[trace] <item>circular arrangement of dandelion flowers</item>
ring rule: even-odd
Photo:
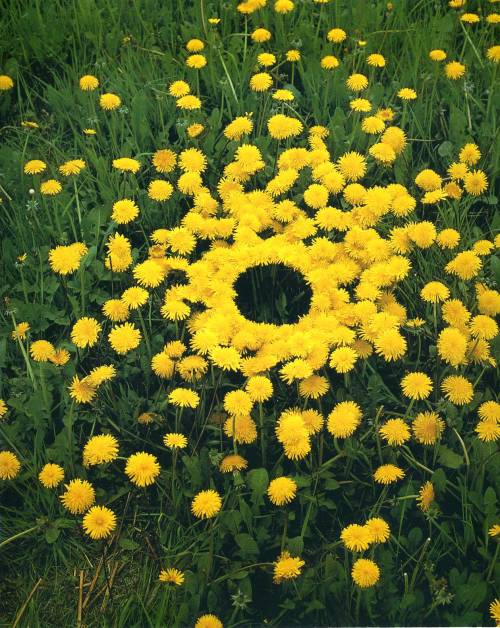
[[[192,346],[197,352],[208,355],[216,366],[233,370],[242,369],[245,375],[254,375],[275,366],[280,362],[305,356],[299,338],[308,337],[312,343],[310,359],[312,370],[321,366],[314,364],[313,351],[320,345],[329,348],[336,342],[338,330],[352,325],[352,307],[344,287],[353,282],[364,266],[349,255],[344,246],[338,246],[327,240],[317,239],[310,244],[290,233],[276,234],[264,239],[253,231],[241,228],[241,238],[237,233],[233,244],[211,249],[198,261],[190,265],[186,272],[189,282],[182,290],[183,300],[189,304],[199,303],[206,307],[204,311],[192,317],[189,327],[192,334]],[[238,278],[251,268],[272,265],[286,266],[300,274],[311,293],[309,310],[294,323],[277,324],[253,321],[243,315],[237,304],[238,293],[235,288]],[[217,350],[221,347],[233,348],[236,358],[232,367],[226,367]],[[167,294],[165,309],[175,300]],[[176,318],[171,313],[167,318]]]
[[[497,400],[500,236],[495,229],[494,155],[488,146],[495,123],[490,80],[500,53],[485,25],[500,23],[498,13],[463,13],[468,0],[448,0],[455,27],[443,11],[419,11],[408,34],[405,3],[363,3],[370,32],[391,34],[377,44],[346,2],[285,0],[240,0],[228,3],[183,3],[173,30],[169,14],[152,17],[156,46],[142,33],[149,20],[140,1],[131,21],[126,11],[102,13],[116,20],[118,64],[101,63],[99,47],[84,46],[79,67],[51,82],[27,80],[33,69],[7,60],[16,77],[0,76],[0,97],[8,114],[6,159],[7,193],[0,187],[7,229],[6,266],[9,287],[4,299],[0,401],[0,502],[6,494],[12,552],[46,540],[26,557],[52,557],[45,572],[64,563],[74,575],[82,564],[98,565],[85,597],[92,603],[108,574],[114,596],[105,591],[102,612],[132,626],[150,616],[199,628],[308,621],[318,625],[367,625],[371,622],[418,623],[425,607],[427,624],[460,623],[462,582],[464,547],[485,594],[466,616],[484,623],[500,535],[500,520],[495,505],[495,452],[500,441],[500,404]],[[424,44],[446,16],[446,51],[406,45],[411,37]],[[24,564],[28,595],[37,565],[19,555],[11,565],[20,584]],[[439,112],[451,97],[452,125],[443,124]],[[475,468],[480,472],[473,491],[459,491]],[[75,96],[74,108],[64,89],[67,77]],[[93,574],[81,571],[80,594]],[[494,601],[490,616],[500,619],[500,600]],[[419,63],[419,73],[405,71],[406,62]],[[412,568],[412,555],[427,561]],[[28,111],[39,123],[21,119]],[[31,602],[47,606],[38,594]],[[138,596],[128,597],[133,582]]]
[[[265,343],[273,342],[277,343],[282,342],[296,329],[309,329],[320,310],[314,307],[295,324],[284,324],[262,323],[251,320],[242,314],[237,304],[238,291],[234,288],[238,279],[248,270],[258,266],[263,267],[274,265],[286,266],[299,273],[313,292],[317,283],[313,273],[316,267],[308,247],[302,244],[288,242],[279,235],[264,240],[255,235],[249,242],[236,242],[229,247],[208,252],[203,259],[203,266],[210,278],[210,288],[199,292],[196,296],[206,307],[204,319],[205,327],[211,328],[218,326],[219,316],[225,316],[230,320],[232,329],[230,343],[221,334],[218,339],[219,343],[234,346],[239,352],[254,351]],[[195,264],[188,272],[198,284],[198,277]]]

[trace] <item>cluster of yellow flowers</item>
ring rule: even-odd
[[[498,332],[500,293],[491,287],[485,271],[489,258],[500,249],[500,236],[463,245],[460,231],[448,225],[447,212],[454,203],[484,195],[489,186],[479,147],[471,141],[460,147],[444,173],[425,167],[403,186],[392,170],[410,142],[391,108],[373,110],[372,102],[361,94],[371,87],[368,77],[357,71],[346,79],[351,111],[362,114],[356,123],[366,139],[366,150],[339,150],[325,125],[309,125],[292,107],[293,91],[275,85],[275,79],[265,70],[278,62],[275,54],[261,51],[248,87],[257,94],[271,90],[279,111],[265,120],[270,151],[262,150],[251,113],[236,117],[221,130],[231,151],[222,166],[212,167],[212,158],[195,145],[177,151],[168,145],[157,149],[146,166],[142,157],[116,156],[110,164],[136,191],[124,199],[120,193],[108,208],[109,222],[101,257],[104,268],[129,286],[74,322],[67,338],[81,357],[79,374],[65,384],[75,405],[97,403],[101,391],[120,378],[122,360],[144,350],[162,395],[162,404],[175,418],[175,430],[161,436],[165,451],[175,469],[177,452],[190,447],[187,422],[203,401],[203,381],[209,376],[234,382],[220,398],[218,424],[221,442],[220,475],[245,471],[250,463],[242,454],[260,441],[263,467],[269,439],[297,472],[321,437],[320,465],[324,440],[333,446],[370,427],[362,399],[332,398],[333,382],[344,381],[348,394],[350,374],[364,378],[374,360],[400,372],[395,406],[378,416],[372,434],[384,451],[370,478],[385,490],[407,476],[398,453],[412,442],[425,448],[437,444],[448,426],[439,398],[458,407],[472,403],[484,371],[497,366],[491,349]],[[294,323],[256,322],[243,314],[238,304],[237,279],[254,268],[285,267],[299,275],[311,291],[309,310]],[[153,486],[163,473],[160,456],[141,450],[127,456],[120,470],[119,440],[111,433],[92,435],[82,449],[82,464],[91,476],[93,466],[107,465],[141,489]],[[94,540],[109,537],[118,525],[114,511],[97,503],[93,482],[79,477],[70,479],[59,496],[64,509],[82,517],[83,530]],[[149,199],[163,208],[180,200],[186,209],[176,226],[161,225],[150,233],[146,253],[136,254],[133,227],[142,221],[141,186]],[[391,529],[384,519],[375,515],[362,524],[350,524],[339,533],[345,549],[358,554],[388,541]],[[50,340],[31,338],[28,321],[17,323],[11,334],[28,360],[64,366],[72,357],[67,348],[57,349]],[[78,241],[51,248],[47,263],[61,281],[82,272],[90,244]],[[500,439],[500,402],[488,398],[478,405],[475,435],[488,444]],[[223,508],[226,496],[213,486],[194,494],[189,509],[197,519],[214,519]],[[279,474],[266,487],[271,505],[286,509],[302,492],[296,477]],[[283,548],[273,564],[275,584],[299,577],[306,561]],[[371,553],[370,558],[356,557],[351,572],[353,582],[361,588],[374,587],[382,574]],[[49,168],[43,160],[33,158],[24,164],[24,173],[38,182],[41,195],[56,196],[64,189],[58,179],[37,180]],[[189,112],[201,109],[202,101],[185,80],[174,80],[167,89],[179,109]],[[277,413],[272,429],[265,431],[263,405],[272,404],[277,386],[286,386],[297,403]],[[151,332],[144,325],[144,308],[156,312],[156,330],[174,330],[159,352],[150,351]],[[65,479],[65,469],[49,462],[39,472],[38,479],[46,489],[57,489]],[[187,68],[201,70],[208,64],[201,38],[187,41]],[[21,470],[21,460],[10,450],[0,452],[0,479],[13,479]],[[427,480],[413,497],[425,513],[437,502],[433,484]],[[424,254],[437,261],[429,281],[412,274],[416,258]],[[412,351],[422,337],[440,362],[437,372]],[[75,177],[89,166],[80,157],[56,166],[63,178]],[[161,571],[159,580],[181,587],[185,574],[173,566]],[[107,112],[120,108],[122,99],[114,93],[101,93],[98,104]],[[460,61],[445,64],[447,78],[461,79],[467,68]],[[237,6],[246,16],[265,6],[267,0],[246,0]],[[99,78],[87,74],[79,79],[80,89],[89,93],[99,88]],[[327,34],[328,43],[341,44],[349,35],[341,28],[331,28]],[[249,35],[256,45],[270,41],[273,33],[260,27]],[[197,628],[216,628],[223,625],[213,614],[198,618]],[[417,90],[404,86],[396,94],[407,106],[417,98]],[[293,0],[275,0],[274,10],[282,15],[294,10]],[[365,58],[370,68],[384,68],[387,60],[378,52]],[[341,64],[331,53],[321,58],[321,67],[331,72]],[[139,424],[161,423],[161,416],[152,411],[138,416]],[[205,126],[195,121],[187,127],[192,141],[203,133]],[[440,63],[448,58],[444,49],[430,50],[429,59]],[[461,22],[471,25],[480,19],[476,14],[462,13]],[[300,60],[300,51],[289,50],[285,57],[290,64]],[[498,45],[487,50],[489,60],[500,61]],[[13,81],[0,75],[0,90],[11,89]],[[0,418],[8,417],[9,407],[0,399]],[[450,7],[461,8],[465,2],[450,0]],[[415,302],[406,297],[416,289]],[[496,24],[495,13],[486,20]]]
[[[445,176],[427,168],[418,173],[414,183],[420,197],[401,184],[363,186],[378,161],[371,147],[369,157],[352,150],[333,160],[327,141],[328,130],[317,126],[310,128],[306,146],[290,147],[279,152],[275,174],[264,185],[255,186],[251,179],[267,165],[259,148],[245,139],[253,129],[251,117],[243,116],[226,125],[224,136],[238,143],[214,190],[203,184],[208,158],[197,148],[188,148],[177,154],[170,149],[159,149],[151,160],[159,174],[181,170],[176,182],[153,180],[148,187],[150,198],[164,203],[176,189],[192,201],[179,226],[154,230],[147,259],[133,263],[130,238],[116,231],[108,238],[105,266],[118,274],[130,270],[137,283],[103,304],[103,322],[91,317],[78,318],[71,331],[71,341],[80,349],[96,347],[104,326],[111,325],[107,341],[119,356],[138,348],[143,336],[131,318],[167,284],[159,314],[168,321],[185,322],[189,339],[169,341],[151,360],[151,369],[162,381],[180,379],[194,387],[210,367],[244,376],[245,387],[227,392],[222,403],[227,416],[222,429],[235,446],[252,444],[259,437],[253,410],[273,396],[272,373],[288,385],[296,385],[303,400],[319,400],[331,390],[325,367],[344,376],[375,354],[391,364],[408,354],[408,330],[426,325],[425,319],[409,319],[406,306],[397,300],[397,288],[410,274],[412,252],[436,248],[446,257],[443,271],[450,279],[447,284],[432,280],[421,287],[421,300],[439,314],[443,324],[435,339],[440,360],[454,370],[472,363],[495,365],[489,347],[499,330],[493,317],[500,312],[500,294],[479,281],[475,285],[477,315],[455,296],[454,276],[467,283],[478,277],[486,257],[499,248],[500,241],[479,240],[470,248],[457,253],[461,233],[449,228],[438,230],[433,222],[413,218],[419,204],[439,203],[447,198],[458,199],[464,193],[479,195],[488,187],[485,173],[471,169],[482,157],[476,144],[465,144]],[[294,324],[275,324],[250,321],[237,308],[235,282],[249,268],[280,264],[299,272],[313,291],[309,311]],[[316,408],[289,408],[277,419],[275,433],[287,459],[300,460],[311,452],[311,439],[322,430],[325,418]],[[76,479],[67,484],[60,500],[73,514],[87,512],[82,525],[94,539],[110,534],[115,526],[115,515],[107,507],[94,506],[95,492],[89,481]],[[432,446],[442,434],[446,424],[436,411],[417,412],[410,426],[404,418],[388,419],[378,430],[390,447],[401,446],[413,436],[418,443]],[[349,438],[363,422],[363,410],[356,401],[337,402],[325,419],[328,432],[337,439]],[[69,392],[77,403],[92,403],[100,385],[115,378],[120,363],[97,366],[82,378],[75,376]],[[140,451],[128,457],[124,472],[135,485],[143,487],[153,484],[161,472],[157,456]],[[78,242],[50,250],[49,259],[53,271],[63,276],[76,272],[88,248]],[[118,443],[113,436],[104,434],[90,438],[82,454],[86,467],[110,462],[118,456]],[[473,383],[458,372],[443,377],[440,386],[446,398],[456,405],[469,404],[474,393]],[[401,380],[401,393],[412,403],[429,398],[434,381],[424,372],[408,372]],[[489,400],[480,407],[477,435],[486,442],[500,437],[500,404]],[[304,125],[297,119],[279,113],[268,120],[269,135],[278,140],[301,135]],[[211,488],[196,495],[190,510],[199,518],[213,518],[222,507],[222,497]],[[363,527],[352,524],[341,535],[348,549],[367,549],[375,524],[388,525],[376,518]],[[292,478],[278,477],[271,481],[267,492],[273,504],[282,506],[292,501],[299,489]],[[353,580],[362,587],[371,586],[379,579],[379,568],[370,560],[358,558],[353,567]],[[381,144],[398,155],[407,143],[403,129],[380,122]],[[138,219],[139,210],[134,200],[125,199],[114,202],[110,218],[118,226]],[[275,582],[298,575],[303,561],[284,552],[275,565]],[[176,387],[167,395],[173,407],[195,409],[201,400],[192,388]],[[404,470],[393,464],[383,464],[374,471],[374,481],[386,485],[405,477]],[[54,360],[54,346],[44,339],[31,342],[30,355],[37,361]],[[56,487],[64,476],[62,468],[49,464],[39,474],[46,487]],[[222,473],[245,469],[247,461],[235,451],[220,463]],[[133,158],[118,158],[111,164],[125,173],[137,173],[142,165]],[[164,436],[165,447],[185,449],[188,440],[179,432]],[[432,484],[426,483],[419,497],[424,510],[434,499]],[[203,255],[194,255],[198,241],[211,243]],[[171,283],[169,275],[185,274],[185,283]],[[386,236],[380,224],[390,216],[392,227]],[[18,326],[15,336],[22,339],[26,332]]]

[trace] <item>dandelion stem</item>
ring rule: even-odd
[[[464,442],[457,430],[453,427],[453,431],[457,437],[461,445],[462,449],[463,450],[466,463],[466,466],[469,467],[470,465],[470,461],[466,447]]]
[[[148,355],[151,359],[152,351],[151,346],[146,328],[144,319],[141,312],[140,307],[138,310],[138,314],[142,330],[148,353]]]
[[[236,105],[238,105],[238,98],[232,81],[226,65],[224,61],[221,53],[218,49],[218,54],[225,73],[232,93],[235,100]]]
[[[76,180],[74,176],[73,180],[75,195],[76,206],[79,225],[82,238],[83,238],[82,224],[81,211],[79,199],[78,190]]]
[[[27,371],[32,383],[33,389],[36,390],[37,386],[36,379],[33,372],[29,356],[18,334],[16,338],[20,348],[26,365]],[[11,313],[11,317],[13,322],[14,330],[17,326],[17,324],[13,313]]]
[[[431,541],[431,539],[427,538],[424,543],[421,550],[418,560],[413,572],[409,587],[411,592],[413,591],[420,566],[423,560],[424,556]]]
[[[284,510],[284,523],[282,536],[281,543],[281,552],[283,552],[285,547],[287,536],[288,523],[288,519],[289,515],[288,510]]]
[[[80,265],[79,272],[80,281],[81,301],[81,315],[83,316],[85,312],[85,284],[84,269]]]
[[[47,391],[43,369],[43,366],[41,362],[39,365],[40,382],[41,384],[42,396],[43,398],[46,411],[49,412],[50,410],[49,404],[48,402]]]
[[[487,574],[486,579],[487,583],[489,581],[496,564],[498,556],[500,549],[500,543],[497,543],[495,553]]]
[[[40,524],[39,524],[16,534],[6,539],[0,543],[0,548],[1,548],[10,543],[34,531],[38,530],[41,526]]]

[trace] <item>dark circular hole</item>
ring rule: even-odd
[[[234,285],[237,295],[235,301],[240,311],[246,318],[255,322],[274,324],[292,324],[309,311],[312,295],[312,290],[300,273],[284,264],[274,264],[255,266],[250,268],[239,276]]]

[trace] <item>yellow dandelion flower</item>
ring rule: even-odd
[[[379,433],[387,442],[390,446],[398,446],[403,444],[410,439],[410,429],[404,421],[405,420],[396,418],[388,420],[386,423],[379,428]]]
[[[420,293],[423,300],[427,302],[434,303],[438,303],[444,301],[448,298],[450,294],[449,290],[443,283],[436,281],[431,281],[426,284],[422,289]]]
[[[86,166],[86,162],[81,159],[75,159],[66,162],[59,166],[59,171],[62,175],[67,177],[79,174]]]
[[[478,196],[482,194],[487,190],[488,186],[488,181],[485,173],[481,170],[474,170],[467,172],[464,178],[464,187],[466,191],[470,194],[474,196]]]
[[[391,464],[386,464],[378,467],[375,472],[373,476],[376,482],[382,484],[387,485],[392,483],[405,477],[404,471],[395,465]]]
[[[375,338],[374,343],[376,353],[382,356],[387,361],[393,361],[399,359],[406,353],[407,343],[405,339],[397,329],[388,329]]]
[[[30,324],[27,322],[22,322],[17,324],[11,333],[12,340],[26,340],[27,334],[30,329]]]
[[[153,165],[157,171],[164,174],[170,172],[175,168],[177,161],[177,156],[175,152],[169,149],[161,149],[156,151],[153,155],[152,161]]]
[[[129,313],[129,309],[127,305],[122,300],[118,299],[108,299],[103,305],[103,314],[113,322],[122,322],[128,319]]]
[[[302,568],[306,562],[298,557],[292,557],[288,551],[283,551],[282,553],[274,563],[274,573],[273,580],[277,585],[285,580],[291,580],[297,578],[301,573]]]
[[[289,102],[293,101],[295,97],[291,91],[286,89],[278,89],[272,94],[272,98],[275,100],[280,101],[285,101]]]
[[[357,524],[351,524],[342,530],[340,538],[347,549],[357,552],[366,550],[374,540],[373,534],[368,527]]]
[[[41,183],[40,188],[41,194],[45,195],[52,196],[56,195],[60,193],[62,189],[60,182],[54,179],[50,179]]]
[[[347,33],[342,29],[337,27],[328,31],[327,36],[327,40],[332,43],[340,43],[346,39],[347,35]]]
[[[191,508],[192,513],[198,518],[204,519],[214,517],[220,510],[222,506],[222,499],[217,491],[210,489],[199,492],[192,501]]]
[[[141,341],[141,332],[131,323],[124,323],[124,324],[113,327],[108,336],[108,339],[113,349],[118,353],[122,355],[138,347]]]
[[[224,432],[228,437],[233,438],[235,443],[250,444],[254,442],[257,438],[257,432],[256,425],[252,418],[248,415],[233,415],[226,419],[223,426]]]
[[[424,512],[428,512],[432,503],[435,501],[435,495],[434,488],[432,482],[427,481],[420,487],[417,499],[417,502],[420,508]]]
[[[340,64],[338,58],[333,55],[325,55],[321,60],[320,64],[323,69],[330,70],[337,68]]]
[[[273,386],[271,380],[264,376],[254,376],[249,378],[245,386],[246,391],[251,400],[251,401],[260,403],[271,398],[273,393]]]
[[[88,510],[83,519],[83,529],[92,539],[96,540],[108,537],[116,527],[116,515],[111,509],[101,506],[93,506]]]
[[[159,577],[159,581],[168,583],[173,584],[177,586],[181,586],[184,583],[185,579],[184,573],[175,568],[168,568],[168,569],[160,571]]]
[[[169,86],[168,91],[170,95],[176,98],[184,97],[190,93],[190,89],[189,84],[182,80],[178,80],[173,82]]]
[[[157,459],[154,455],[144,452],[137,452],[128,457],[125,468],[125,472],[131,482],[140,487],[144,487],[153,484],[160,473],[160,466]]]
[[[263,92],[268,90],[271,86],[273,82],[272,76],[266,72],[262,72],[253,75],[250,80],[250,87],[252,91],[259,92]]]
[[[490,615],[493,621],[495,621],[496,625],[496,626],[500,626],[500,599],[497,598],[491,602],[489,607]]]
[[[301,57],[300,51],[295,49],[291,49],[287,51],[285,56],[287,61],[294,63],[299,61]]]
[[[202,54],[193,54],[187,57],[186,62],[187,67],[194,69],[201,69],[207,65],[207,61],[206,57]]]
[[[373,542],[378,543],[385,543],[390,537],[390,528],[387,522],[383,519],[379,517],[374,517],[366,520],[365,526],[369,531],[372,536]]]
[[[199,97],[189,94],[178,98],[176,102],[176,106],[181,109],[188,110],[196,110],[201,108],[201,101]]]
[[[63,506],[73,514],[81,514],[88,510],[93,504],[95,500],[95,491],[92,485],[87,480],[75,479],[66,484],[65,485],[65,491],[60,497]]]
[[[486,420],[482,420],[477,423],[475,430],[477,434],[479,439],[484,442],[493,442],[500,439],[500,424],[496,421]]]
[[[207,614],[200,616],[197,620],[195,624],[195,628],[223,628],[223,623],[219,619],[219,618],[212,614]]]
[[[7,91],[13,88],[14,84],[13,80],[10,76],[6,75],[0,75],[0,91]]]
[[[286,139],[298,135],[303,129],[303,125],[299,120],[283,114],[277,114],[269,118],[267,125],[269,133],[274,139]]]
[[[122,199],[117,201],[113,204],[111,218],[119,224],[127,224],[136,218],[139,214],[139,209],[135,202],[130,199]]]
[[[457,405],[464,405],[470,403],[474,395],[473,385],[463,376],[452,376],[454,375],[444,378],[441,384],[441,389],[448,400]]]
[[[87,442],[83,450],[83,463],[85,467],[88,467],[110,462],[116,459],[118,455],[118,442],[116,438],[109,434],[102,434],[91,437]]]
[[[4,450],[0,452],[0,480],[9,480],[15,478],[19,472],[21,465],[19,460],[16,455],[12,451]]]
[[[500,61],[500,45],[494,45],[487,49],[486,55],[487,59],[494,62],[495,63],[499,63]]]
[[[70,245],[64,246],[59,246],[49,251],[49,262],[52,270],[57,273],[64,275],[70,274],[79,268],[82,259],[86,254],[88,250],[86,246],[83,243],[77,242]]]
[[[380,142],[372,145],[369,149],[369,154],[377,161],[383,164],[390,164],[395,160],[397,156],[395,150],[388,144],[384,142]]]
[[[453,327],[447,327],[439,333],[437,344],[437,350],[440,357],[443,361],[454,367],[458,367],[466,362],[467,338],[457,329]]]
[[[362,98],[356,98],[350,101],[350,107],[353,111],[367,113],[371,111],[372,106],[369,100]]]
[[[222,473],[228,473],[236,471],[240,471],[246,469],[248,465],[248,461],[240,455],[236,454],[230,454],[222,459],[220,463],[219,468]]]
[[[348,89],[355,92],[364,90],[368,85],[368,81],[367,77],[362,74],[354,73],[348,77],[347,82],[346,80],[346,85]]]
[[[257,28],[251,33],[251,37],[254,42],[259,43],[263,43],[268,41],[271,39],[272,35],[270,31],[264,28]]]
[[[202,124],[198,123],[191,123],[186,129],[186,130],[188,137],[192,138],[196,138],[197,137],[203,132],[205,127]]]
[[[362,177],[363,177],[366,172],[366,160],[360,153],[354,152],[347,152],[338,159],[338,166],[340,171],[347,181],[356,181]]]
[[[31,160],[27,162],[24,166],[24,173],[29,175],[40,174],[46,170],[46,163],[40,160],[34,159],[36,160]]]
[[[479,417],[483,420],[491,421],[496,422],[500,422],[500,403],[491,400],[482,403],[479,407],[478,411]]]
[[[488,535],[494,538],[495,537],[500,536],[500,525],[498,524],[494,524],[494,525],[490,527],[488,531]]]
[[[355,561],[352,568],[351,575],[354,582],[361,588],[367,588],[375,585],[378,581],[380,577],[380,569],[373,560],[360,558]]]
[[[442,178],[436,172],[431,169],[425,169],[419,172],[415,178],[416,185],[425,191],[433,191],[442,187]]]
[[[105,93],[100,96],[99,103],[101,108],[107,111],[117,110],[121,105],[121,99],[118,95],[111,93]]]
[[[382,133],[385,129],[385,124],[383,120],[376,116],[367,116],[362,122],[361,128],[365,133],[370,134],[377,134]]]
[[[177,388],[172,390],[168,397],[168,401],[173,405],[183,408],[190,408],[194,409],[199,405],[200,399],[199,395],[194,391],[190,389],[184,388]]]
[[[180,449],[184,449],[187,445],[187,438],[183,434],[175,433],[168,433],[163,437],[163,441],[166,447]]]
[[[305,398],[318,399],[327,393],[330,388],[329,383],[325,376],[315,375],[311,375],[311,376],[299,382],[299,394]]]
[[[112,380],[116,375],[116,370],[114,366],[110,365],[102,365],[92,369],[86,379],[92,386],[99,387],[102,383]]]
[[[346,373],[352,371],[359,356],[353,348],[349,347],[340,347],[331,352],[329,363],[330,367],[339,373]]]
[[[70,397],[78,403],[87,403],[91,402],[94,398],[96,394],[96,387],[86,378],[81,379],[75,375],[69,387],[69,391]]]
[[[416,91],[410,88],[403,88],[399,90],[397,94],[400,99],[404,100],[414,100],[418,97]]]
[[[337,404],[328,416],[327,423],[327,429],[334,437],[341,438],[346,438],[352,435],[361,422],[362,412],[358,404],[352,401],[345,401]]]
[[[460,16],[460,20],[463,22],[470,24],[478,23],[480,21],[480,17],[477,14],[473,13],[464,13]]]
[[[445,60],[447,56],[446,52],[440,49],[434,49],[429,52],[429,58],[434,61],[440,62]]]
[[[445,267],[445,272],[456,275],[463,280],[469,280],[476,276],[479,272],[482,266],[482,262],[479,256],[472,251],[463,251],[455,256]]]
[[[378,53],[371,53],[367,58],[367,62],[369,66],[382,68],[380,67],[385,67],[386,63],[384,56]]]
[[[47,463],[42,468],[38,475],[39,480],[45,488],[54,488],[59,485],[64,478],[64,469],[59,465],[52,463]]]
[[[445,74],[448,79],[453,80],[457,80],[464,76],[466,70],[466,66],[457,61],[448,62],[445,66]]]
[[[267,490],[268,497],[273,504],[278,506],[282,506],[291,502],[294,498],[298,489],[296,482],[292,479],[287,477],[279,477],[271,481]]]
[[[97,343],[98,337],[101,330],[101,326],[96,319],[88,317],[82,317],[74,325],[71,332],[71,340],[77,347],[81,348],[92,347]]]
[[[449,228],[441,231],[437,234],[436,241],[438,245],[442,248],[451,249],[456,247],[460,241],[460,233],[454,229]]]
[[[33,342],[30,347],[30,354],[34,361],[39,362],[46,362],[50,360],[53,356],[55,352],[55,348],[49,341],[43,340],[39,340]]]
[[[98,88],[99,84],[99,80],[95,76],[91,75],[83,75],[79,80],[79,86],[81,90],[86,91],[93,91]]]
[[[424,373],[418,372],[406,374],[401,381],[401,387],[404,396],[410,399],[426,399],[432,393],[432,381],[430,377]]]
[[[412,430],[416,440],[420,443],[426,445],[432,445],[440,438],[445,426],[444,422],[437,413],[430,411],[426,412],[422,412],[417,414],[412,424]]]
[[[127,157],[118,158],[113,160],[112,165],[114,168],[123,172],[128,172],[137,173],[140,168],[140,162],[135,159]]]

